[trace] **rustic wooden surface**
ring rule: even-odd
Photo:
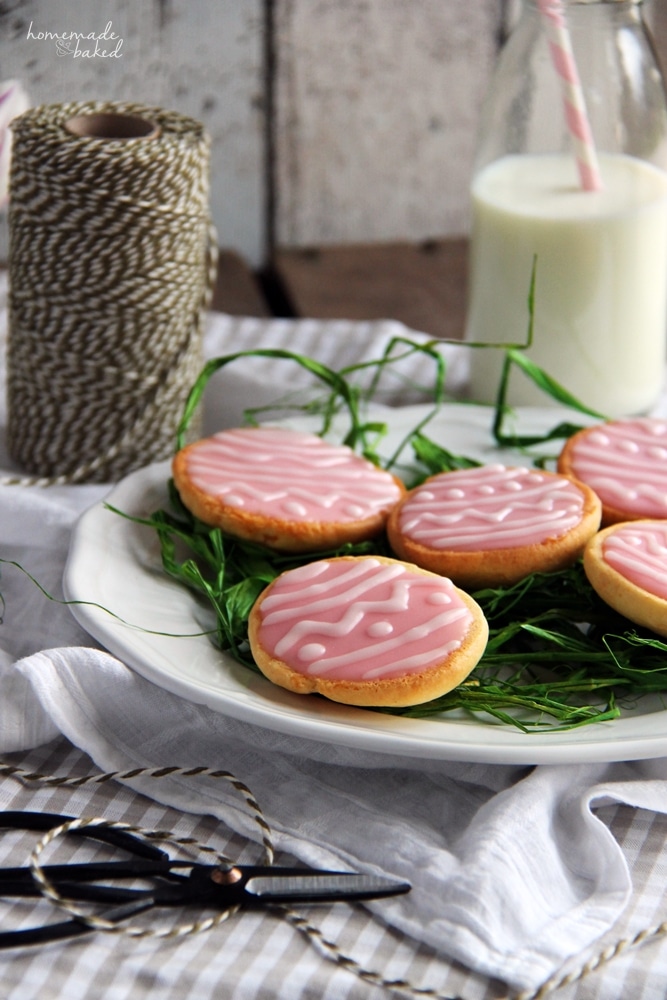
[[[222,249],[219,254],[217,283],[213,295],[211,306],[213,310],[223,312],[236,316],[244,316],[267,317],[272,315],[272,310],[257,277],[240,255],[234,251]]]
[[[274,255],[274,268],[289,306],[295,315],[316,318],[373,319],[393,319],[401,321],[411,328],[439,338],[458,339],[463,336],[467,285],[467,240],[454,239],[447,241],[431,241],[418,244],[404,243],[327,247],[305,250],[283,250]]]
[[[480,104],[493,66],[499,38],[516,16],[519,0],[409,0],[185,0],[1,0],[0,5],[0,78],[20,78],[34,104],[88,98],[129,99],[171,107],[202,119],[212,136],[212,208],[221,244],[241,254],[255,269],[266,263],[270,244],[293,249],[354,243],[440,240],[467,233],[467,188]],[[123,43],[120,58],[58,56],[54,40],[38,39],[39,32],[101,32],[109,20]],[[667,0],[649,0],[644,4],[663,63],[667,67]],[[0,211],[0,259],[6,259],[6,224]]]
[[[0,78],[18,78],[24,83],[33,104],[89,98],[131,100],[171,107],[201,119],[212,135],[212,210],[221,245],[237,250],[256,268],[265,262],[271,237],[289,245],[438,237],[464,233],[467,199],[462,199],[481,97],[493,60],[505,0],[466,0],[465,5],[436,0],[170,0],[4,0],[0,5]],[[123,43],[119,58],[59,56],[54,41],[35,37],[41,32],[101,32],[109,20]]]
[[[126,100],[172,108],[203,121],[211,135],[212,183],[211,208],[221,245],[235,249],[256,267],[266,252],[265,103],[263,0],[80,0],[4,0],[0,5],[0,79],[18,78],[23,83],[33,104],[89,99]],[[123,43],[118,58],[59,55],[54,41],[29,37],[44,32],[102,32],[108,21]],[[0,225],[0,259],[6,257],[6,226]]]
[[[652,33],[660,63],[664,73],[667,73],[667,5],[664,0],[653,0],[647,4],[647,22]]]
[[[468,223],[468,190],[480,104],[493,66],[502,17],[501,0],[468,0],[464,5],[436,0],[368,0],[333,4],[330,0],[281,0],[276,5],[275,36],[278,48],[275,71],[275,241],[278,246],[299,247],[341,243],[423,239],[465,233]]]

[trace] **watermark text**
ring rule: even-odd
[[[31,21],[26,35],[27,40],[44,41],[52,41],[55,45],[57,55],[61,57],[84,58],[120,58],[123,41],[113,30],[112,21],[108,22],[104,30],[100,32],[81,32],[71,31],[59,32],[35,30],[33,21]]]

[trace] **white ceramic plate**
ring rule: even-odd
[[[98,504],[85,513],[75,528],[64,583],[68,600],[91,602],[72,607],[80,624],[109,650],[150,681],[190,701],[202,703],[224,714],[273,730],[315,740],[410,757],[514,764],[565,763],[643,759],[667,755],[667,713],[660,705],[644,703],[620,719],[567,732],[541,732],[526,734],[507,726],[464,718],[438,717],[425,720],[405,719],[336,704],[316,697],[293,695],[271,684],[215,648],[208,637],[195,634],[207,625],[207,612],[192,595],[161,572],[157,542],[151,529],[141,527]],[[499,459],[489,432],[491,416],[488,408],[447,405],[429,426],[428,436],[453,451],[487,460]],[[121,482],[108,499],[115,507],[134,515],[147,515],[165,504],[168,462],[139,471]],[[382,450],[388,454],[427,410],[411,407],[382,413],[391,413],[391,431]],[[520,419],[533,430],[549,428],[563,415],[555,410],[524,410]],[[290,422],[304,430],[316,427],[305,420]]]

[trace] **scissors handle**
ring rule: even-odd
[[[117,923],[155,905],[155,891],[147,889],[85,884],[94,880],[116,878],[157,877],[161,879],[189,881],[171,869],[182,867],[191,868],[193,863],[172,861],[166,852],[152,843],[125,830],[103,826],[87,826],[70,831],[72,835],[101,842],[124,850],[135,856],[123,861],[100,862],[78,865],[47,865],[42,868],[48,878],[54,881],[62,895],[75,900],[117,904],[113,909],[104,911],[104,919]],[[77,919],[0,933],[0,949],[40,944],[69,938],[90,932],[90,927]],[[76,818],[61,814],[24,811],[0,811],[0,828],[46,832]],[[0,868],[0,896],[33,898],[41,895],[30,868]],[[166,883],[163,895],[168,896]],[[165,898],[164,906],[170,901]]]
[[[65,880],[72,883],[87,882],[91,883],[103,879],[159,878],[177,881],[183,880],[184,876],[178,873],[178,869],[190,869],[198,866],[189,861],[175,861],[167,858],[159,860],[148,860],[132,858],[120,861],[70,863],[39,866],[49,881]],[[10,883],[17,889],[22,885],[29,887],[34,881],[31,869],[21,866],[20,867],[0,868],[0,893],[4,892]],[[210,866],[202,866],[208,871]]]
[[[92,928],[80,920],[70,919],[61,922],[42,925],[19,930],[0,932],[0,950],[10,948],[44,944],[79,936],[91,932]],[[104,912],[104,919],[114,923],[119,922],[150,908],[155,904],[149,892],[145,898],[129,902],[126,898],[119,900],[120,905]]]
[[[86,826],[80,829],[71,829],[70,835],[93,840],[126,850],[137,857],[155,861],[168,859],[168,854],[154,844],[127,831],[108,826]],[[73,821],[75,817],[59,814],[25,811],[2,811],[0,815],[0,828],[47,832],[65,823]]]

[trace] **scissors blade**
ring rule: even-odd
[[[271,903],[307,903],[363,900],[392,896],[408,892],[411,888],[410,884],[382,876],[358,873],[275,869],[271,869],[258,872],[249,871],[242,881],[243,903],[247,905],[265,905]]]

